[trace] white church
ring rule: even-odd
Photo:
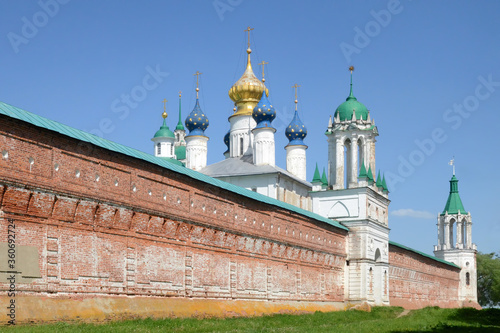
[[[209,125],[209,120],[200,107],[198,96],[199,88],[197,82],[195,107],[185,120],[186,131],[181,120],[181,107],[179,94],[179,120],[173,132],[167,127],[165,111],[163,124],[153,137],[155,156],[181,161],[186,167],[204,174],[288,203],[340,222],[349,229],[348,269],[345,281],[350,299],[355,299],[377,305],[389,305],[388,294],[381,291],[388,289],[389,247],[388,208],[390,202],[385,177],[375,174],[376,166],[375,145],[378,131],[368,109],[354,97],[352,86],[352,66],[350,92],[345,102],[339,105],[329,122],[326,131],[328,146],[328,171],[321,176],[317,166],[311,183],[306,178],[306,143],[307,129],[297,113],[297,96],[295,100],[295,115],[284,132],[289,141],[286,147],[286,170],[278,167],[275,160],[275,129],[271,123],[276,117],[276,111],[269,99],[269,92],[265,85],[265,79],[259,80],[252,71],[250,44],[247,50],[246,68],[242,76],[229,90],[229,96],[234,103],[234,112],[229,118],[230,128],[224,138],[227,149],[224,160],[207,166],[207,138],[205,131]],[[438,217],[438,244],[433,251],[436,257],[453,263],[462,268],[459,295],[460,300],[468,299],[477,301],[475,247],[471,239],[471,214],[465,211],[458,193],[458,181],[454,174],[450,184],[450,194],[444,210]],[[369,284],[368,274],[373,274],[375,295],[368,296]]]

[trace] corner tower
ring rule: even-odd
[[[328,144],[328,164],[329,186],[335,190],[358,187],[358,177],[361,164],[364,164],[365,170],[371,170],[375,171],[375,144],[378,131],[374,121],[370,117],[369,112],[365,105],[359,102],[353,94],[352,75],[354,68],[352,65],[349,69],[351,73],[350,93],[345,102],[336,109],[333,122],[330,121],[326,133]]]
[[[466,212],[459,195],[458,186],[458,180],[453,171],[453,175],[450,181],[450,190],[448,198],[443,211],[438,216],[437,230],[438,232],[438,244],[434,248],[434,253],[436,257],[453,263],[461,268],[459,290],[459,300],[463,302],[472,302],[477,303],[477,290],[476,245],[472,243],[471,235],[472,231],[472,222],[470,212]]]

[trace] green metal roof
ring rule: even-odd
[[[351,71],[350,93],[345,102],[343,103],[336,109],[334,117],[337,118],[337,113],[341,121],[347,120],[351,120],[354,112],[355,112],[356,119],[360,119],[367,120],[368,116],[368,110],[365,105],[357,101],[356,97],[354,97],[352,89],[352,73]]]
[[[164,119],[163,122],[163,124],[157,132],[155,133],[154,138],[162,137],[175,138],[175,136],[174,134],[169,128],[166,124],[166,119]]]
[[[362,161],[361,165],[358,178],[368,178],[368,175],[364,164]]]
[[[438,262],[443,263],[450,266],[457,268],[461,268],[460,267],[453,263],[443,260],[431,255],[425,253],[408,247],[398,243],[391,241],[389,241],[389,244],[395,246],[399,247],[401,248],[415,253],[431,259]]]
[[[50,130],[84,142],[88,142],[102,148],[119,153],[151,163],[197,180],[226,190],[239,195],[261,202],[285,209],[347,231],[349,230],[338,222],[292,205],[246,189],[205,175],[187,168],[180,162],[172,159],[168,160],[151,155],[140,151],[99,137],[43,117],[34,114],[16,107],[0,102],[0,114],[32,124],[32,125]]]
[[[322,182],[319,170],[318,168],[318,164],[316,162],[316,166],[314,174],[312,181],[312,183]]]
[[[458,179],[453,175],[450,181],[450,192],[444,209],[441,215],[445,215],[447,211],[449,214],[459,214],[457,213],[466,214],[468,213],[465,210],[458,192]]]
[[[368,180],[371,185],[374,181],[374,178],[372,168],[371,170],[371,165],[369,165],[369,168],[367,174]]]
[[[388,189],[386,181],[385,174],[384,174],[382,179],[382,183],[383,191],[384,193],[388,193]]]
[[[322,184],[328,186],[328,181],[327,176],[325,170],[325,168],[323,168],[323,171],[321,179]]]
[[[376,181],[376,186],[380,188],[382,188],[383,187],[382,182],[381,173],[380,175],[380,171],[379,169],[378,175]]]
[[[177,160],[182,160],[186,158],[186,146],[179,146],[175,147],[175,154],[177,158]]]

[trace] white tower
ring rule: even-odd
[[[235,105],[234,114],[229,117],[230,127],[230,137],[229,135],[230,148],[229,157],[240,157],[253,154],[253,142],[254,140],[252,130],[256,125],[255,121],[252,117],[253,110],[261,98],[264,91],[267,93],[265,85],[258,79],[253,72],[250,57],[251,52],[249,38],[248,36],[247,62],[245,71],[239,80],[233,85],[229,91],[229,96]],[[250,34],[251,28],[249,27],[246,31]]]
[[[285,134],[289,141],[288,145],[285,147],[286,151],[286,170],[302,180],[306,180],[306,149],[309,147],[302,141],[307,135],[307,129],[300,119],[297,110],[297,88],[300,86],[296,84],[292,87],[295,88],[295,113],[291,122],[285,131]]]
[[[345,281],[345,298],[352,303],[367,303],[375,305],[389,305],[389,249],[388,206],[390,202],[385,179],[379,175],[375,183],[373,172],[375,165],[375,136],[378,135],[377,129],[369,117],[367,108],[356,100],[352,93],[352,66],[351,69],[351,85],[349,98],[336,109],[333,123],[330,117],[326,134],[329,144],[329,162],[328,169],[329,179],[324,181],[329,183],[327,191],[311,192],[314,212],[340,222],[349,228],[348,251]],[[315,177],[318,182],[319,171]]]
[[[333,124],[330,120],[326,135],[328,142],[328,162],[329,184],[333,189],[353,188],[358,186],[358,171],[361,167],[361,163],[364,163],[366,170],[370,169],[375,172],[375,144],[378,133],[374,120],[370,120],[370,115],[365,105],[357,101],[352,92],[352,69],[351,74],[350,93],[345,102],[340,105],[336,110]]]
[[[442,213],[438,215],[438,245],[435,246],[434,251],[435,256],[439,258],[453,263],[461,268],[459,288],[459,299],[465,307],[471,302],[477,304],[477,288],[476,245],[472,243],[471,232],[472,222],[470,212],[466,212],[463,206],[458,190],[458,180],[453,173],[450,183],[450,192],[444,209]]]
[[[257,125],[252,131],[254,136],[253,153],[253,163],[256,165],[268,165],[275,166],[275,141],[274,134],[277,130],[272,127],[271,123],[276,117],[276,113],[275,109],[267,98],[266,93],[263,93],[261,99],[254,109],[252,116]],[[263,69],[263,77],[262,82],[265,82],[264,75],[264,67]],[[262,65],[266,64],[263,60]]]
[[[164,105],[164,110],[162,114],[163,119],[163,123],[159,130],[155,134],[153,138],[151,139],[154,143],[154,153],[156,157],[176,158],[174,151],[174,145],[175,137],[173,132],[169,128],[166,123],[166,118],[169,116],[166,112],[166,104],[167,100],[166,99],[163,101]]]
[[[189,130],[189,134],[185,137],[186,143],[186,167],[198,171],[205,167],[207,164],[207,143],[209,139],[204,132],[210,124],[208,119],[201,109],[199,103],[199,75],[203,73],[197,72],[193,75],[197,75],[196,102],[194,108],[190,114],[186,117],[185,124]]]

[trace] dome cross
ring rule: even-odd
[[[204,74],[198,71],[193,75],[197,77],[196,82],[196,97],[198,100],[199,95],[198,97],[199,89],[199,75]]]
[[[297,111],[297,102],[298,104],[297,95],[297,91],[298,87],[300,87],[300,85],[296,84],[298,83],[295,84],[291,87],[295,89],[295,101],[294,99],[295,105],[295,111]]]

